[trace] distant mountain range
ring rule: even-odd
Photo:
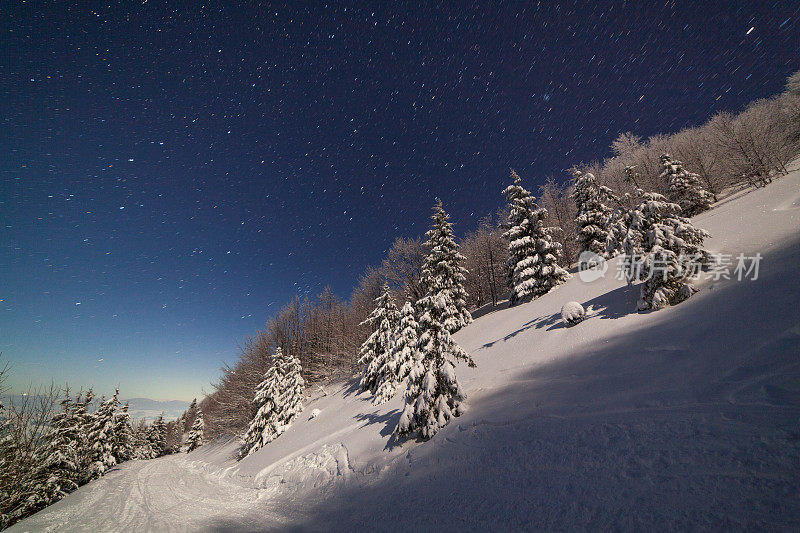
[[[163,412],[165,420],[172,420],[177,418],[189,407],[189,402],[179,401],[175,400],[171,401],[159,401],[146,398],[133,398],[120,400],[123,405],[126,401],[129,403],[129,414],[132,419],[144,419],[149,422],[157,418]],[[2,396],[2,402],[8,405],[21,400],[22,396],[18,395]]]
[[[122,400],[123,404],[126,400],[129,404],[129,414],[132,419],[139,419],[143,418],[148,421],[152,421],[156,418],[163,412],[165,420],[170,420],[178,418],[189,407],[189,402],[179,401],[175,400],[171,401],[159,401],[146,398],[130,398],[132,399]]]

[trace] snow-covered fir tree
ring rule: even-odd
[[[362,345],[360,351],[360,357],[358,363],[364,367],[363,374],[360,383],[361,390],[375,392],[381,379],[380,373],[383,367],[390,349],[394,332],[399,320],[399,314],[391,294],[388,284],[384,283],[381,295],[375,299],[376,306],[370,315],[361,325],[368,325],[373,329],[372,333]]]
[[[164,456],[167,452],[167,431],[163,413],[161,413],[154,421],[150,427],[148,434],[148,439],[152,452],[154,458]]]
[[[392,336],[393,340],[382,368],[379,372],[380,378],[380,383],[373,399],[373,404],[381,404],[391,399],[395,395],[397,388],[407,379],[412,367],[419,357],[418,338],[418,324],[415,317],[415,310],[410,302],[406,302],[400,312],[400,319]]]
[[[561,245],[553,240],[544,224],[547,214],[547,210],[538,206],[535,197],[521,185],[521,178],[513,169],[510,174],[514,182],[503,191],[510,208],[507,230],[504,235],[509,244],[508,266],[509,270],[509,284],[511,292],[510,302],[513,306],[523,297],[531,295],[535,298],[547,293],[555,286],[564,282],[570,276],[558,263],[558,259],[561,254]]]
[[[273,358],[273,365],[266,371],[265,378],[257,388],[253,402],[257,411],[244,437],[240,453],[240,458],[250,455],[282,434],[288,427],[296,415],[301,412],[303,407],[304,383],[301,373],[301,366],[299,360],[290,354],[284,354],[279,346]]]
[[[453,341],[451,334],[453,324],[460,315],[453,313],[453,287],[460,284],[463,278],[458,251],[452,238],[452,228],[439,201],[434,210],[432,230],[428,232],[430,246],[423,273],[427,294],[416,303],[419,316],[419,354],[410,371],[405,398],[405,405],[396,429],[397,434],[402,436],[417,431],[422,438],[427,439],[432,437],[454,417],[460,416],[465,396],[456,378],[455,363],[460,360],[475,366],[471,357]]]
[[[609,258],[621,253],[625,253],[624,244],[625,240],[628,236],[631,226],[631,214],[633,210],[633,199],[629,193],[625,193],[621,198],[614,196],[617,205],[612,213],[607,225],[608,230],[605,251],[605,256]],[[634,172],[635,166],[627,166],[624,170],[625,175],[623,180],[634,185],[638,190],[638,175]]]
[[[613,210],[606,204],[615,199],[613,192],[608,187],[598,184],[595,176],[591,173],[573,169],[574,183],[572,197],[577,207],[577,214],[575,219],[578,230],[577,239],[580,245],[580,252],[589,251],[602,256],[606,256],[606,247],[609,236],[608,226]]]
[[[133,428],[133,449],[131,458],[138,459],[151,459],[155,457],[155,452],[152,447],[152,444],[150,440],[150,428],[141,421]]]
[[[187,452],[190,452],[197,448],[203,444],[204,430],[204,422],[202,412],[199,408],[196,407],[195,412],[194,421],[188,436],[187,443]]]
[[[632,200],[630,194],[626,193],[623,197],[619,199],[618,204],[612,212],[607,224],[607,237],[604,254],[606,258],[610,258],[624,251],[623,244],[628,232],[630,225],[632,206]]]
[[[444,211],[441,200],[437,199],[432,217],[433,223],[432,228],[426,233],[427,241],[425,246],[428,252],[423,265],[421,283],[427,295],[438,294],[442,299],[443,307],[440,320],[449,333],[453,333],[472,322],[472,316],[468,310],[467,301],[468,295],[464,287],[466,269],[462,266],[465,259],[463,255],[459,253],[449,215]]]
[[[5,411],[5,407],[0,397],[0,530],[6,528],[10,523],[10,518],[7,513],[11,506],[12,496],[10,493],[13,486],[11,482],[11,463],[13,455],[15,451],[10,438],[11,428],[11,423],[10,419]]]
[[[670,200],[680,206],[682,216],[690,217],[709,209],[713,199],[713,195],[704,189],[700,181],[699,176],[684,169],[680,161],[672,159],[670,155],[665,153],[661,155],[660,159],[662,166],[661,179],[668,184],[668,195]]]
[[[114,438],[112,446],[112,452],[118,463],[124,462],[132,458],[133,454],[133,446],[134,446],[132,429],[130,424],[129,409],[129,405],[127,401],[114,416]]]
[[[45,450],[43,455],[44,459],[40,466],[36,476],[39,485],[36,490],[44,507],[60,499],[77,488],[80,480],[78,458],[76,447],[79,436],[79,421],[75,416],[73,402],[67,389],[61,404],[61,410],[54,415],[51,421],[51,430],[48,436]]]
[[[88,436],[92,451],[92,463],[90,467],[92,477],[98,477],[104,475],[107,470],[117,464],[114,454],[114,443],[115,437],[114,433],[115,413],[118,403],[118,390],[108,400],[102,400],[94,416],[92,429],[88,432]]]
[[[681,208],[676,204],[667,201],[665,197],[657,193],[637,190],[638,204],[631,212],[631,224],[624,242],[626,275],[629,281],[644,280],[640,289],[639,310],[658,309],[681,302],[696,292],[690,278],[709,261],[709,254],[702,247],[704,241],[709,235],[706,231],[694,227],[689,219],[680,216]]]
[[[197,402],[196,398],[194,398],[186,412],[184,412],[179,420],[182,424],[181,426],[183,433],[188,433],[191,429],[198,409]]]
[[[94,393],[92,389],[88,389],[84,394],[79,393],[75,401],[74,411],[76,420],[78,437],[76,443],[76,451],[78,459],[78,469],[80,477],[79,486],[92,479],[92,465],[94,454],[89,434],[92,430],[94,426],[94,414],[90,411],[92,403],[94,400]]]

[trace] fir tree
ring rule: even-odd
[[[290,354],[283,354],[282,349],[278,347],[273,358],[273,364],[265,374],[265,378],[257,388],[253,402],[257,409],[256,415],[252,421],[244,438],[240,453],[240,458],[250,455],[282,434],[289,426],[296,415],[302,411],[302,403],[304,391],[304,382],[301,376],[301,368],[299,360]]]
[[[166,444],[167,446],[166,429],[166,425],[164,421],[163,412],[154,421],[151,426],[148,435],[148,439],[154,458],[163,456],[167,453]]]
[[[544,220],[547,215],[547,210],[539,207],[535,202],[535,197],[521,185],[521,177],[512,169],[511,176],[515,182],[503,191],[509,204],[510,212],[504,236],[509,242],[509,283],[511,291],[510,304],[514,305],[523,297],[531,295],[535,298],[547,293],[553,287],[564,282],[570,275],[558,265],[558,259],[561,253],[561,244],[554,241],[544,225]]]
[[[670,200],[680,206],[682,216],[690,217],[709,209],[714,196],[703,188],[697,175],[684,169],[680,161],[673,160],[669,154],[662,154],[660,158],[662,169],[660,176],[668,185],[668,193]]]
[[[117,464],[113,451],[113,447],[115,438],[114,431],[115,412],[118,404],[118,390],[114,395],[108,399],[102,401],[94,417],[93,426],[88,435],[89,441],[91,443],[92,457],[92,463],[90,469],[92,477],[98,477],[104,475],[107,470]]]
[[[133,454],[133,446],[134,446],[132,429],[130,424],[129,409],[129,405],[127,401],[114,416],[114,438],[112,448],[112,452],[118,463],[126,461],[132,458]]]
[[[643,279],[638,306],[639,310],[658,309],[681,302],[696,292],[690,278],[697,269],[708,262],[710,256],[702,247],[704,239],[709,236],[706,231],[694,227],[688,219],[680,216],[680,206],[669,202],[659,193],[636,191],[640,203],[631,211],[631,224],[624,242],[626,272],[629,282]]]
[[[38,482],[37,495],[43,507],[60,499],[77,488],[80,480],[76,447],[79,436],[79,422],[75,416],[73,402],[67,388],[64,398],[61,403],[61,411],[55,414],[51,421],[51,430],[48,437],[43,461],[39,467],[36,476]]]
[[[369,325],[374,330],[361,347],[360,352],[359,364],[364,366],[364,371],[360,383],[361,390],[375,392],[381,379],[380,372],[383,367],[391,347],[392,336],[399,320],[399,314],[392,298],[389,286],[385,282],[381,296],[375,299],[376,307],[367,319],[360,325]]]
[[[137,426],[133,428],[133,443],[132,458],[141,459],[151,459],[155,457],[155,453],[150,440],[150,428],[141,421]]]
[[[419,357],[418,340],[418,324],[416,320],[414,308],[410,302],[406,302],[400,312],[400,319],[393,335],[393,339],[386,359],[379,373],[380,377],[380,383],[373,399],[373,404],[381,404],[391,399],[395,394],[397,389],[407,378],[413,366]]]
[[[453,287],[460,286],[463,276],[458,252],[452,237],[452,229],[439,201],[434,210],[434,228],[428,232],[430,246],[423,273],[427,294],[416,304],[420,314],[419,327],[419,356],[414,362],[409,375],[404,408],[396,429],[397,435],[406,435],[416,430],[423,439],[431,438],[454,417],[461,415],[465,396],[455,376],[455,363],[460,360],[468,362],[470,366],[475,366],[471,357],[452,340],[451,331],[461,315],[453,311],[459,308],[453,304],[454,294],[462,294]]]
[[[422,283],[427,295],[436,294],[440,296],[443,307],[440,318],[442,324],[449,333],[454,333],[473,321],[467,307],[467,301],[468,295],[464,287],[466,270],[462,265],[465,259],[463,255],[459,253],[449,216],[443,209],[441,200],[437,200],[432,217],[433,226],[426,234],[427,239],[426,248],[429,252],[425,259],[422,271]]]
[[[93,455],[92,444],[89,438],[89,434],[93,428],[94,422],[94,414],[90,412],[91,405],[94,399],[94,394],[91,388],[84,393],[76,398],[74,410],[78,436],[76,443],[76,449],[78,461],[78,469],[80,477],[78,484],[81,485],[92,479],[92,468]]]
[[[624,243],[631,227],[631,216],[633,209],[633,200],[630,194],[626,193],[620,198],[614,197],[617,206],[612,213],[607,225],[608,231],[605,252],[605,257],[612,257],[620,253],[625,253]],[[634,171],[635,166],[628,166],[624,168],[625,175],[624,180],[629,183],[634,184],[638,190],[638,176]]]
[[[188,436],[187,445],[187,452],[191,452],[203,444],[204,428],[204,423],[201,409],[196,407],[194,421]]]
[[[589,251],[601,256],[606,256],[606,245],[609,237],[608,224],[612,214],[612,209],[605,204],[615,198],[612,191],[607,187],[598,184],[595,176],[591,173],[584,173],[574,168],[572,172],[575,179],[572,197],[578,209],[575,221],[578,229],[577,239],[580,245],[580,252]]]
[[[194,398],[186,412],[182,415],[181,420],[183,423],[181,426],[183,433],[188,433],[191,429],[198,409],[197,404],[196,398]]]

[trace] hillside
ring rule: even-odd
[[[699,282],[700,293],[678,306],[649,314],[635,313],[638,290],[615,278],[615,263],[601,280],[587,284],[576,277],[534,302],[487,314],[457,334],[456,341],[473,355],[478,368],[458,367],[458,376],[468,394],[468,411],[428,442],[398,442],[391,436],[402,405],[401,395],[377,408],[349,382],[317,391],[293,426],[277,440],[238,464],[233,458],[236,442],[209,444],[190,454],[128,463],[14,527],[10,531],[154,530],[375,529],[642,529],[735,528],[793,530],[800,528],[798,461],[800,457],[800,283],[800,170],[766,187],[728,200],[693,220],[712,235],[706,247],[721,254],[763,255],[757,280],[707,279]],[[571,329],[560,322],[560,306],[571,299],[592,307],[591,318]]]

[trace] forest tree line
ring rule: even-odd
[[[636,195],[638,189],[673,198],[669,180],[664,174],[663,154],[669,154],[695,176],[714,201],[746,187],[762,187],[775,176],[788,173],[787,166],[800,150],[800,71],[789,78],[785,91],[777,96],[752,102],[740,113],[719,112],[703,125],[684,129],[672,134],[657,134],[645,139],[629,132],[619,135],[611,145],[612,156],[599,162],[581,163],[571,169],[572,180],[548,176],[538,190],[538,205],[546,209],[549,234],[561,245],[563,266],[574,264],[582,248],[574,190],[577,178],[591,174],[599,187],[613,191],[612,200],[621,202]],[[317,297],[293,298],[259,331],[244,341],[237,362],[223,367],[221,376],[213,385],[214,391],[202,400],[207,436],[241,435],[256,414],[252,396],[271,365],[277,348],[300,359],[303,377],[310,390],[329,381],[352,376],[358,369],[359,350],[373,331],[364,322],[371,314],[386,282],[397,302],[421,300],[425,294],[421,275],[428,251],[422,238],[396,238],[380,265],[367,267],[349,298],[343,301],[327,286]],[[508,244],[503,235],[508,223],[509,212],[507,206],[481,219],[478,225],[458,242],[466,270],[464,283],[470,309],[497,305],[509,293]]]

